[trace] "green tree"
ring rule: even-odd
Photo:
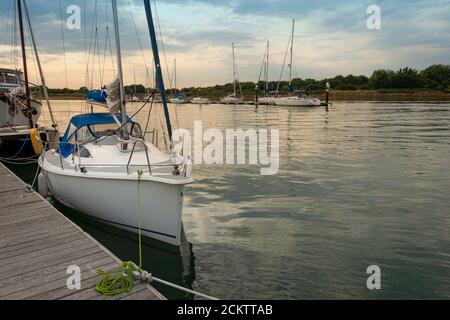
[[[395,80],[396,74],[394,71],[381,69],[382,70],[378,70],[374,71],[369,81],[370,88],[371,87],[375,89],[379,89],[392,88],[394,84]]]
[[[421,71],[420,75],[423,80],[425,87],[429,88],[436,89],[440,88],[447,89],[450,82],[450,66],[448,65],[436,64],[438,65],[433,65]]]
[[[406,67],[401,69],[396,72],[392,86],[394,88],[418,88],[422,87],[422,81],[418,71],[414,69]]]

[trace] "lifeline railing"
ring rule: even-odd
[[[92,167],[126,167],[127,174],[131,174],[130,167],[138,167],[147,166],[150,174],[152,177],[153,173],[152,167],[157,167],[161,168],[168,167],[174,167],[174,172],[183,166],[184,177],[187,177],[190,167],[182,162],[181,163],[161,164],[151,164],[149,156],[149,152],[148,147],[143,139],[137,139],[133,144],[133,148],[130,155],[128,162],[126,166],[122,164],[102,164],[98,163],[94,164],[82,164],[81,149],[82,145],[78,142],[76,142],[76,154],[78,158],[78,164],[75,164],[75,151],[72,155],[72,163],[76,172],[79,169]],[[142,143],[145,149],[146,157],[147,162],[146,165],[140,164],[131,164],[131,161],[136,150],[137,143]],[[58,153],[60,165],[62,170],[65,170],[61,147],[61,142],[58,145]]]
[[[149,170],[149,174],[152,175],[152,171],[149,157],[148,152],[148,148],[144,141],[142,139],[138,139],[133,143],[133,147],[127,164],[127,173],[130,174],[130,164],[136,148],[137,143],[140,142],[144,145],[145,152],[147,161],[148,168]]]

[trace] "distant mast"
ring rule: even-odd
[[[291,95],[292,91],[293,70],[293,62],[294,46],[294,42],[295,24],[295,18],[293,21],[292,27],[291,40],[290,55],[290,59],[289,70],[290,68],[289,75],[289,95]]]
[[[236,74],[235,57],[235,50],[234,43],[232,43],[232,56],[233,72],[233,76],[234,94],[234,98],[237,98],[237,94],[236,79]]]
[[[144,0],[144,4],[145,8],[148,27],[150,35],[153,54],[154,58],[156,78],[156,85],[159,92],[161,96],[161,99],[163,104],[166,122],[171,148],[173,148],[173,144],[172,127],[170,119],[170,115],[167,102],[167,94],[165,89],[160,60],[157,41],[155,28],[152,15],[151,5],[149,0]]]
[[[17,0],[18,18],[20,32],[20,36],[22,55],[23,64],[24,72],[24,77],[26,94],[26,98],[27,114],[29,122],[30,129],[34,128],[34,125],[32,117],[31,99],[30,88],[29,89],[28,74],[27,63],[25,43],[24,30],[22,13],[22,9],[21,0]]]
[[[269,57],[270,43],[268,39],[267,43],[266,56],[266,74],[265,72],[266,80],[266,96],[269,96]]]
[[[128,140],[128,129],[126,128],[127,118],[126,103],[123,76],[123,71],[121,55],[120,36],[119,26],[118,22],[117,5],[117,0],[112,0],[113,20],[114,20],[115,38],[117,55],[118,73],[120,93],[120,98],[122,121],[122,137]]]

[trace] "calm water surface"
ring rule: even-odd
[[[187,188],[183,219],[186,240],[180,250],[151,240],[145,240],[145,267],[155,275],[211,295],[226,299],[355,299],[450,298],[450,104],[337,103],[330,110],[247,106],[178,106],[174,126],[192,129],[194,120],[202,120],[204,129],[271,128],[280,129],[280,170],[276,176],[261,176],[258,166],[195,166],[194,171],[195,183]],[[137,260],[136,236],[95,222],[60,206],[58,207],[121,258]],[[85,110],[81,102],[56,101],[55,105],[60,125],[63,131],[71,115]],[[369,291],[366,286],[366,267],[377,264],[382,269],[382,291]],[[157,286],[168,298],[187,298],[183,294]],[[152,126],[159,127],[161,111],[159,106],[152,113]],[[148,109],[136,118],[145,126]],[[19,172],[26,178],[34,173],[32,167],[27,172],[22,167]],[[136,110],[142,104],[137,104],[131,109]],[[43,121],[48,121],[48,115],[43,115]]]

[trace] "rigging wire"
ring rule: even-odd
[[[158,10],[157,7],[156,0],[154,0],[155,15],[156,19],[156,24],[160,40],[162,47],[165,63],[166,67],[167,75],[169,79],[169,86],[172,87],[172,80],[170,76],[169,67],[167,62],[167,58],[165,48],[165,46],[162,34],[161,27]],[[180,127],[179,125],[178,114],[176,108],[177,107],[172,106],[173,114],[175,115],[176,123],[178,128]],[[170,109],[170,105],[169,103],[169,107]]]
[[[141,38],[140,38],[136,22],[131,3],[131,0],[128,0],[129,9],[130,11],[134,27],[138,42],[140,50],[141,55],[143,60],[144,65],[146,69],[146,75],[148,79],[149,75],[148,70],[149,70],[148,66],[146,62],[145,56],[142,44]]]
[[[93,86],[92,87],[90,76],[90,72],[89,70],[91,57],[92,47],[92,41],[94,33],[94,26],[96,25],[97,9],[97,0],[95,0],[94,5],[94,10],[91,27],[91,33],[89,42],[89,46],[87,58],[86,71],[86,87],[91,90]]]
[[[278,95],[281,83],[281,82],[283,75],[286,62],[289,50],[290,44],[291,46],[292,32],[289,38],[288,43],[288,45],[285,54],[281,71],[277,87],[276,94],[277,95]]]
[[[66,48],[64,30],[63,14],[62,5],[62,0],[59,0],[60,21],[61,27],[61,34],[63,50],[63,54],[64,54],[63,58],[64,62],[65,78],[66,89],[67,109],[67,114],[70,121],[70,103],[68,99],[69,92],[68,91],[68,86],[69,88],[68,81],[67,63],[66,54]]]

